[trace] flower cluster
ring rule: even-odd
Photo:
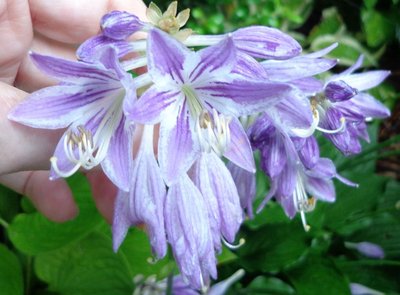
[[[51,159],[51,178],[68,177],[80,169],[91,169],[99,165],[107,176],[120,189],[116,200],[113,227],[114,250],[118,249],[131,225],[145,224],[154,254],[158,258],[164,257],[170,244],[184,280],[197,290],[209,285],[209,279],[217,277],[215,254],[221,252],[223,244],[234,248],[235,237],[246,215],[253,216],[252,203],[255,193],[255,164],[252,151],[260,150],[260,167],[270,177],[271,189],[260,206],[259,211],[272,197],[281,204],[290,219],[300,212],[306,230],[305,213],[313,209],[317,200],[334,202],[335,192],[332,179],[336,178],[348,185],[357,186],[339,175],[330,159],[320,157],[316,133],[321,133],[346,155],[360,152],[360,139],[368,140],[366,120],[390,116],[386,107],[364,91],[381,83],[388,75],[387,71],[354,72],[361,66],[362,57],[349,69],[322,82],[315,76],[331,69],[337,61],[323,57],[335,48],[336,44],[317,52],[301,55],[302,48],[293,38],[276,29],[260,26],[242,28],[228,34],[211,36],[194,35],[190,29],[182,29],[189,17],[189,9],[177,14],[177,3],[173,2],[164,14],[154,3],[149,5],[146,22],[127,12],[112,11],[101,19],[101,33],[85,41],[77,50],[78,62],[31,53],[31,58],[42,71],[59,80],[59,84],[33,93],[9,114],[10,119],[35,128],[55,129],[67,128]],[[131,35],[144,31],[145,38],[132,40]],[[130,73],[145,66],[147,70],[137,76]]]

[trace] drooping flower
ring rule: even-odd
[[[342,152],[346,155],[359,153],[362,149],[358,138],[362,138],[368,141],[369,137],[366,128],[365,120],[372,118],[387,118],[390,114],[389,109],[369,94],[362,92],[380,84],[390,73],[389,71],[370,71],[363,73],[353,74],[362,64],[363,57],[361,56],[353,66],[341,73],[330,78],[326,83],[323,92],[317,94],[310,99],[312,103],[316,120],[316,124],[320,126],[319,130],[323,131],[325,136]]]
[[[385,257],[385,253],[381,246],[370,242],[365,241],[357,243],[345,242],[345,246],[350,249],[354,249],[356,250],[363,255],[367,257],[378,259],[382,259]]]
[[[148,232],[153,251],[159,259],[164,257],[167,249],[167,243],[164,222],[164,205],[166,194],[166,187],[161,176],[160,170],[153,151],[153,132],[154,126],[149,126],[144,125],[140,144],[137,154],[131,163],[130,172],[130,183],[129,192],[120,191],[116,200],[113,225],[113,238],[114,250],[116,252],[125,237],[130,226],[135,225],[144,224]]]
[[[106,47],[97,54],[97,62],[92,64],[70,61],[48,56],[32,53],[31,58],[43,72],[59,80],[60,84],[39,90],[33,93],[9,114],[9,119],[35,128],[52,129],[68,128],[57,145],[54,155],[51,159],[51,178],[67,177],[76,172],[79,168],[90,169],[100,164],[107,175],[117,186],[124,190],[128,189],[129,183],[127,166],[129,159],[128,143],[131,139],[125,129],[125,119],[123,113],[122,106],[125,99],[136,99],[135,88],[131,76],[121,69],[115,51],[114,47]]]
[[[231,73],[235,63],[235,48],[231,39],[227,38],[217,45],[195,52],[189,50],[179,42],[161,31],[154,29],[149,33],[147,46],[148,54],[148,66],[150,75],[154,83],[141,97],[131,109],[126,109],[129,119],[140,123],[151,124],[160,122],[159,161],[167,185],[171,184],[183,173],[189,169],[201,149],[201,133],[195,131],[213,132],[215,126],[210,125],[210,116],[217,117],[225,132],[216,137],[220,149],[219,153],[223,155],[238,165],[250,171],[255,171],[250,147],[244,131],[240,124],[235,122],[235,117],[264,109],[276,102],[291,91],[291,87],[286,84],[255,80],[245,79]],[[231,142],[226,142],[226,131],[232,134]],[[235,148],[234,144],[240,144],[239,148]],[[232,121],[228,123],[231,117]]]

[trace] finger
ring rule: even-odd
[[[144,17],[146,8],[142,1],[136,0],[100,0],[93,2],[93,0],[30,0],[30,8],[34,29],[49,38],[62,42],[74,44],[83,42],[86,39],[98,33],[99,29],[99,22],[102,16],[108,12],[114,10],[122,10],[134,13],[139,17]]]
[[[32,29],[29,9],[28,0],[6,0],[4,1],[0,1],[0,81],[12,84],[17,73],[21,61],[29,47],[32,39]]]
[[[117,193],[117,189],[114,185],[105,175],[102,171],[98,170],[93,170],[86,173],[87,178],[92,188],[92,194],[96,204],[96,206],[99,211],[104,217],[107,221],[110,225],[112,222],[114,211],[114,206],[115,200]]]
[[[26,171],[0,176],[0,182],[15,191],[28,197],[37,209],[39,211],[49,219],[56,222],[64,222],[72,219],[76,217],[78,213],[78,209],[75,203],[70,190],[64,178],[52,181],[49,180],[49,171]]]
[[[24,99],[28,94],[7,84],[0,82],[0,158],[2,162],[0,166],[0,175],[19,171],[38,170],[48,170],[50,166],[49,159],[53,153],[56,145],[64,130],[44,130],[31,128],[8,120],[7,115],[11,108]]]
[[[32,92],[41,88],[56,84],[58,81],[51,77],[41,72],[33,63],[28,53],[27,53],[23,59],[16,77],[14,85],[23,90],[28,92]],[[75,50],[76,52],[76,46],[59,42],[48,38],[40,34],[36,34],[30,50],[41,54],[55,56],[66,59],[72,60],[76,60]]]

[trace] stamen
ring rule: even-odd
[[[341,132],[345,129],[346,125],[346,120],[343,116],[340,120],[341,124],[339,128],[332,130],[325,129],[320,127],[316,127],[316,129],[322,132],[329,134],[333,134]]]
[[[230,142],[230,132],[229,125],[231,118],[224,117],[222,114],[218,115],[218,112],[213,108],[213,117],[211,120],[210,114],[205,110],[203,109],[196,122],[196,129],[198,136],[199,142],[204,152],[209,152],[213,151],[220,156],[222,156],[227,148]]]
[[[225,246],[232,250],[235,250],[239,248],[244,245],[246,241],[244,240],[246,239],[242,238],[240,239],[238,244],[235,245],[230,243],[224,238],[222,238],[222,242],[223,242]]]

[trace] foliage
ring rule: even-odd
[[[377,135],[379,128],[376,124],[370,126],[372,143],[364,147],[364,152],[351,158],[344,158],[322,139],[323,155],[331,157],[337,165],[340,173],[360,185],[358,189],[346,187],[336,182],[337,200],[334,204],[319,203],[314,211],[307,216],[311,228],[310,232],[304,232],[299,219],[287,220],[281,209],[272,201],[252,220],[247,220],[240,233],[247,243],[239,249],[231,251],[226,249],[219,258],[219,280],[227,277],[240,267],[246,271],[245,277],[231,289],[230,294],[350,294],[349,283],[355,282],[389,294],[400,294],[400,199],[400,183],[395,180],[376,174],[376,160],[386,155],[382,148],[392,143],[400,141],[398,137],[385,143],[378,143]],[[89,185],[81,174],[70,178],[69,182],[80,209],[80,214],[75,220],[62,224],[52,223],[33,209],[26,199],[5,188],[0,188],[0,215],[2,227],[2,244],[0,248],[0,294],[64,294],[68,295],[87,294],[132,294],[134,287],[133,278],[137,275],[166,277],[176,269],[172,257],[150,264],[151,252],[146,234],[140,229],[132,229],[118,253],[113,253],[110,229],[97,212],[90,195]],[[391,66],[391,53],[399,52],[400,26],[400,1],[348,1],[353,10],[341,2],[337,7],[332,6],[335,1],[285,0],[185,1],[178,3],[182,8],[191,7],[193,18],[187,26],[200,33],[221,33],[242,26],[257,24],[272,26],[288,31],[312,51],[337,41],[341,45],[332,53],[332,57],[340,58],[340,65],[351,65],[360,54],[364,54],[369,66]],[[356,242],[367,241],[378,244],[384,249],[386,256],[381,260],[374,260],[346,247],[346,242]],[[392,108],[397,102],[399,87],[388,82],[374,90],[374,95]],[[260,173],[257,178],[258,183],[257,204],[269,189],[265,177]]]

